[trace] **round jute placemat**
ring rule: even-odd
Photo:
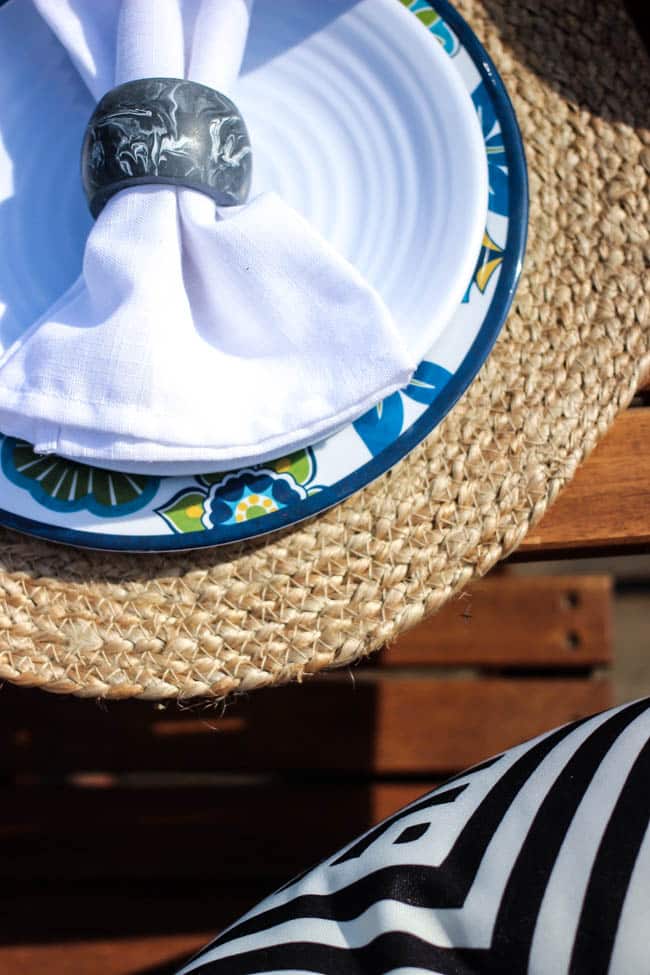
[[[648,200],[650,72],[643,47],[622,5],[584,0],[461,0],[458,7],[490,51],[514,99],[529,164],[531,211],[527,262],[515,305],[494,352],[465,397],[427,441],[378,482],[335,509],[289,531],[251,544],[166,556],[102,554],[61,547],[4,531],[0,532],[0,678],[53,691],[112,698],[216,697],[301,677],[326,667],[350,664],[437,609],[461,587],[515,549],[632,396],[650,354]]]

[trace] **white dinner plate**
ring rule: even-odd
[[[4,437],[0,459],[0,522],[45,537],[91,547],[145,551],[213,545],[246,538],[296,522],[343,499],[388,469],[432,429],[470,382],[488,352],[505,317],[519,274],[524,247],[527,209],[525,166],[516,121],[501,81],[475,36],[449,4],[396,0],[326,0],[314,5],[300,0],[257,0],[244,67],[234,97],[247,120],[256,154],[254,191],[273,188],[301,212],[378,288],[395,316],[410,323],[413,343],[436,323],[437,340],[417,350],[422,362],[410,386],[322,443],[267,465],[223,474],[148,477],[100,470],[53,457],[37,457],[26,444]],[[74,161],[92,104],[62,48],[29,6],[12,1],[0,14],[0,344],[11,342],[78,276],[84,241],[90,225]],[[20,119],[39,112],[52,182],[48,184]],[[19,54],[3,45],[3,24],[8,16],[25,18],[24,45]],[[67,106],[69,125],[56,127],[62,102]],[[42,67],[35,82],[34,63]]]

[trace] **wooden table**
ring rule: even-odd
[[[650,404],[650,385],[638,397],[635,405],[621,414],[596,449],[578,470],[575,477],[537,527],[531,531],[517,553],[519,558],[534,559],[546,557],[628,553],[647,550],[650,543]]]
[[[136,701],[102,705],[5,687],[0,696],[2,773],[0,829],[3,922],[0,927],[0,970],[7,975],[86,975],[162,975],[211,934],[287,878],[463,766],[574,717],[605,707],[611,702],[611,581],[607,575],[518,578],[502,569],[360,668],[314,679],[306,685],[262,692],[225,709],[161,707]],[[621,417],[515,556],[517,560],[649,550],[650,530],[650,404],[645,392]]]

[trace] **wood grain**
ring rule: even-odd
[[[422,773],[429,771],[443,772],[465,767],[576,717],[604,709],[612,703],[611,688],[607,680],[509,680],[488,678],[483,680],[435,681],[397,680],[389,692],[380,695],[377,708],[376,733],[373,764],[376,770],[387,773],[409,770]]]
[[[650,545],[650,407],[640,407],[622,412],[596,449],[578,469],[575,476],[537,526],[533,528],[517,551],[517,557],[535,558],[543,554],[573,554],[595,550],[622,550]]]
[[[378,666],[393,667],[433,665],[450,667],[473,666],[484,668],[575,668],[610,664],[612,659],[612,585],[610,576],[542,576],[529,578],[495,574],[472,586],[468,590],[446,604],[440,612],[406,633],[378,656]]]
[[[80,941],[51,945],[23,945],[0,947],[0,971],[9,975],[87,975],[94,972],[103,975],[174,975],[185,961],[209,939],[208,935],[169,935],[130,939],[116,939],[100,941]]]
[[[438,679],[428,676],[407,678],[384,671],[358,671],[355,681],[341,672],[306,684],[257,692],[249,701],[237,701],[220,721],[218,711],[169,709],[162,711],[138,701],[126,701],[101,710],[95,703],[5,687],[0,694],[0,768],[54,774],[86,771],[171,770],[211,770],[247,772],[307,771],[432,774],[456,770],[568,720],[609,706],[612,692],[608,680],[572,679]]]

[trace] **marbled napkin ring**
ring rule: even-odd
[[[169,78],[148,78],[125,83],[109,91],[98,103],[87,126],[82,147],[82,181],[92,214],[96,218],[108,200],[120,190],[143,184],[168,184],[193,188],[209,196],[220,206],[239,205],[246,201],[250,188],[252,169],[251,145],[244,120],[234,103],[224,95],[208,87],[191,81]]]

